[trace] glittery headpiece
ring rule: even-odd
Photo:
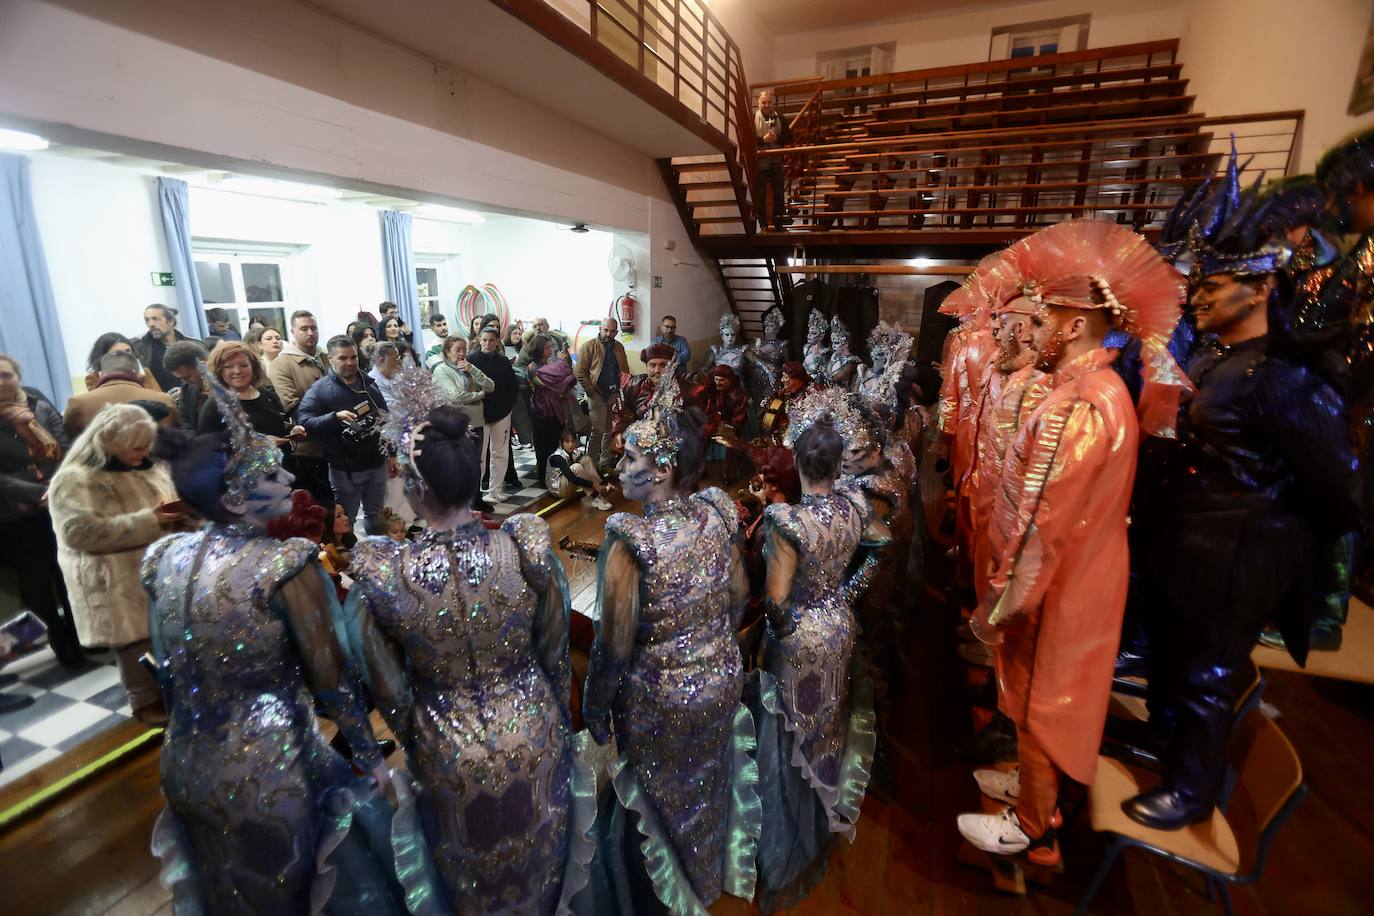
[[[1224,179],[1213,183],[1210,190],[1199,205],[1196,216],[1186,228],[1192,259],[1190,279],[1194,282],[1215,274],[1250,276],[1275,272],[1283,267],[1290,253],[1282,242],[1269,238],[1269,223],[1265,211],[1276,202],[1264,199],[1261,192],[1263,177],[1262,173],[1248,189],[1241,191],[1237,158],[1233,136],[1227,171]]]
[[[838,338],[842,338],[848,342],[850,336],[848,328],[838,316],[831,319],[829,327],[832,343]]]
[[[882,356],[885,366],[889,363],[893,354],[904,337],[910,339],[899,326],[880,320],[870,333],[868,341],[868,346],[870,354],[876,363]]]
[[[1354,190],[1357,183],[1362,185],[1368,190],[1374,190],[1374,130],[1364,127],[1336,144],[1321,156],[1315,170],[1316,179],[1321,182],[1332,196],[1339,199],[1348,197]]]
[[[943,314],[957,317],[960,322],[981,327],[985,325],[992,312],[1020,293],[1020,272],[1012,249],[1005,249],[985,256],[976,268],[965,279],[959,288],[946,297],[939,310]]]
[[[1027,280],[1037,286],[1046,305],[1085,310],[1106,310],[1111,316],[1113,325],[1141,339],[1145,382],[1138,405],[1141,424],[1148,434],[1166,437],[1174,436],[1179,400],[1194,389],[1166,347],[1178,322],[1185,289],[1182,278],[1160,257],[1143,237],[1120,225],[1096,219],[1077,219],[1054,225],[1016,243],[1018,262]]]
[[[224,503],[232,509],[242,509],[263,476],[281,468],[282,454],[268,437],[254,430],[237,395],[225,387],[210,371],[204,361],[198,361],[198,371],[208,384],[230,436],[230,448],[224,474],[225,488]]]
[[[830,417],[846,446],[862,448],[872,444],[868,426],[853,405],[847,392],[837,387],[828,387],[807,392],[788,407],[789,422],[783,439],[787,447],[795,449],[795,444],[802,434],[823,417]]]
[[[392,446],[401,465],[410,466],[422,450],[425,430],[432,410],[448,403],[434,385],[429,373],[415,367],[406,367],[393,376],[387,404],[388,411],[381,427],[382,438]]]
[[[900,378],[910,354],[914,342],[911,336],[902,332],[892,345],[888,360],[881,372],[874,390],[863,395],[871,407],[895,410],[897,403],[897,391]]]
[[[677,416],[682,407],[682,399],[677,378],[677,360],[674,360],[663,372],[648,403],[645,416],[630,425],[625,432],[625,443],[633,445],[656,465],[662,467],[674,465],[683,440],[678,428]]]
[[[827,320],[822,312],[818,309],[812,308],[808,317],[808,338],[823,338],[828,328]]]
[[[775,305],[767,310],[763,316],[762,321],[764,327],[766,331],[771,331],[776,333],[781,328],[785,321],[782,310]]]
[[[718,327],[722,338],[727,330],[733,333],[734,337],[738,340],[741,327],[740,320],[737,315],[731,312],[727,312],[721,316]]]

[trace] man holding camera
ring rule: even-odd
[[[298,421],[306,430],[310,439],[322,445],[335,498],[352,523],[361,504],[368,534],[382,534],[381,520],[390,463],[382,449],[378,426],[388,405],[372,378],[358,371],[358,351],[351,338],[340,335],[328,340],[327,351],[331,371],[309,387],[298,408]]]

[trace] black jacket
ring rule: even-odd
[[[9,424],[0,422],[0,521],[10,521],[32,514],[46,489],[58,463],[37,463],[29,452],[27,444]],[[46,398],[25,391],[27,405],[38,423],[50,433],[60,446],[64,457],[72,444],[62,425],[62,416]]]
[[[490,354],[479,351],[468,355],[468,361],[491,379],[495,385],[494,391],[488,393],[483,401],[484,418],[487,423],[498,422],[511,414],[522,384],[510,362],[502,351]]]
[[[382,449],[380,436],[376,431],[358,442],[345,436],[345,426],[335,413],[344,410],[355,410],[362,401],[370,402],[372,415],[387,411],[386,401],[373,380],[365,374],[359,373],[352,386],[347,386],[338,375],[331,371],[308,388],[297,409],[297,421],[306,429],[309,439],[320,443],[329,466],[344,471],[371,470],[382,466],[386,457]]]
[[[167,346],[152,337],[151,331],[132,342],[134,353],[145,369],[153,374],[164,392],[171,392],[180,385],[179,379],[163,366],[163,359]],[[174,330],[175,341],[180,341],[192,339]]]

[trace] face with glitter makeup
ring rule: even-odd
[[[843,453],[841,463],[841,473],[845,475],[859,476],[869,473],[877,466],[879,459],[879,451],[873,444],[869,443],[847,445]]]
[[[1035,363],[1037,369],[1044,372],[1053,372],[1062,359],[1064,346],[1063,330],[1060,319],[1048,308],[1042,308],[1032,317],[1033,333],[1033,346],[1036,352]]]
[[[729,350],[735,346],[736,336],[734,331],[728,327],[722,329],[720,332],[722,343],[722,347]]]
[[[651,459],[630,442],[626,442],[624,454],[617,464],[617,472],[623,494],[627,499],[641,501],[651,501],[659,496],[671,473],[670,469],[658,467]]]
[[[241,516],[243,520],[263,527],[272,519],[289,514],[292,510],[292,485],[294,478],[292,474],[279,467],[262,476],[242,508],[235,513]]]

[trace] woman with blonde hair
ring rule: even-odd
[[[148,599],[140,578],[140,564],[147,547],[174,527],[186,515],[166,468],[148,458],[158,427],[144,409],[127,403],[105,406],[72,446],[69,456],[53,478],[47,495],[58,546],[58,561],[66,581],[77,632],[84,645],[113,647],[134,717],[149,725],[163,725],[167,718],[158,684],[138,661],[149,648]]]

